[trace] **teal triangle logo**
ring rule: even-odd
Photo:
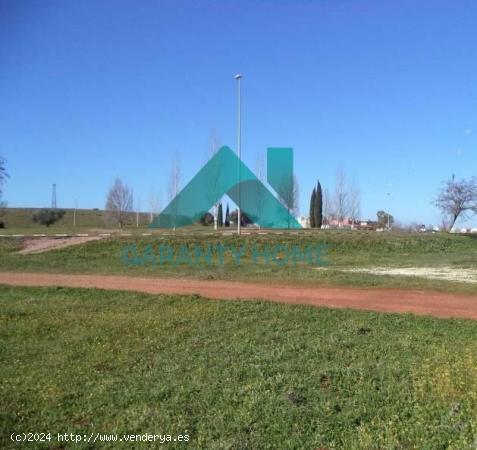
[[[230,148],[223,146],[202,168],[153,221],[149,227],[156,228],[177,228],[195,223],[225,194],[256,224],[265,228],[301,228],[292,211],[294,193],[293,172],[293,148],[268,148],[267,153],[267,180],[273,191],[268,188],[237,156]]]

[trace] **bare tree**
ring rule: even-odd
[[[6,162],[4,158],[0,157],[0,196],[1,198],[4,183],[5,183],[7,178],[9,178],[9,176],[6,170],[5,164]]]
[[[299,186],[297,177],[294,174],[291,181],[291,184],[289,180],[285,180],[278,189],[278,195],[283,205],[285,206],[289,213],[287,219],[288,224],[288,228],[290,228],[290,223],[291,215],[296,216],[299,214]]]
[[[361,207],[360,190],[358,182],[355,180],[349,185],[349,213],[352,220],[352,224],[351,227],[354,228],[355,222],[359,217],[361,212]]]
[[[334,196],[334,208],[339,227],[341,227],[344,219],[349,215],[350,207],[350,199],[347,187],[346,177],[345,173],[343,169],[339,169],[336,174],[336,182]]]
[[[448,216],[443,216],[441,220],[440,227],[440,229],[446,231],[450,231],[451,227],[451,221]]]
[[[9,176],[7,172],[6,171],[5,165],[5,161],[4,159],[0,157],[0,200],[2,194],[3,186],[6,180]],[[4,216],[6,212],[6,206],[7,206],[6,202],[0,201],[0,217]],[[0,220],[0,227],[4,228],[4,224],[3,220]]]
[[[141,200],[139,196],[137,197],[136,198],[136,227],[139,227],[140,218],[141,210]]]
[[[263,210],[265,201],[262,188],[258,187],[255,197],[255,201],[257,206],[257,212],[260,219],[263,214]],[[264,162],[263,155],[259,154],[257,158],[256,165],[256,176],[263,184],[265,180],[264,171]]]
[[[175,199],[180,190],[181,182],[181,171],[179,161],[176,155],[172,164],[170,177],[169,182],[168,190],[169,196],[169,200],[171,201]],[[173,230],[176,231],[176,225],[178,209],[178,204],[177,199],[174,202]]]
[[[207,175],[207,194],[210,200],[213,204],[214,230],[217,230],[218,224],[218,209],[220,201],[219,182],[220,172],[221,168],[220,168],[217,160],[210,161],[216,154],[220,148],[219,139],[215,131],[212,131],[210,135],[206,165]]]
[[[333,214],[331,197],[328,189],[324,188],[322,192],[323,204],[323,224],[329,225],[329,217]]]
[[[160,213],[162,201],[160,200],[162,199],[161,192],[157,193],[153,191],[151,191],[148,201],[149,207],[150,219],[150,223],[152,223],[155,217],[156,216]]]
[[[133,209],[133,196],[132,189],[125,184],[123,182],[120,178],[116,178],[108,193],[106,204],[107,217],[111,220],[117,223],[120,228],[127,222],[128,216]]]
[[[421,224],[417,222],[410,222],[406,224],[403,227],[406,231],[417,232],[419,231],[422,225],[423,224]],[[378,225],[379,227],[379,224]]]
[[[454,174],[447,182],[446,182],[436,198],[433,202],[436,207],[440,209],[447,221],[450,229],[454,226],[458,218],[466,218],[469,213],[477,213],[477,178],[474,177],[469,180],[456,180]]]
[[[298,179],[296,175],[293,175],[293,206],[292,210],[295,217],[299,216],[300,211],[299,200],[300,192]]]

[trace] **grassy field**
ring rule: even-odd
[[[194,297],[173,297],[90,290],[0,287],[1,449],[19,448],[9,441],[10,433],[31,431],[56,433],[181,434],[191,435],[189,444],[170,444],[167,448],[230,449],[447,449],[475,448],[477,433],[477,322],[441,319],[250,302],[210,301]],[[47,445],[32,443],[21,448],[132,448],[130,444],[59,444],[53,441]],[[159,444],[137,444],[137,448],[160,448]]]
[[[32,221],[34,213],[42,208],[5,208],[0,219],[4,222],[5,228],[0,230],[0,234],[11,234],[52,233],[67,233],[82,232],[90,230],[113,229],[118,229],[108,221],[104,210],[94,209],[78,209],[76,212],[76,226],[73,226],[74,222],[74,209],[63,209],[65,213],[61,220],[49,227],[39,225]],[[139,219],[139,224],[142,229],[146,228],[149,223],[149,214],[141,213]],[[129,220],[129,225],[126,229],[135,229],[136,221],[136,216],[133,212]]]
[[[129,233],[140,235],[145,232],[155,234],[161,234],[169,230],[153,229],[149,228],[151,217],[149,213],[140,213],[138,222],[136,218],[136,213],[130,213],[123,228],[119,228],[118,225],[113,223],[108,219],[106,211],[97,209],[78,209],[76,212],[76,225],[74,225],[74,209],[63,209],[65,213],[62,219],[48,227],[33,222],[33,214],[42,208],[5,208],[0,210],[0,219],[4,224],[5,228],[0,228],[0,235],[14,235],[21,234],[28,235],[39,234],[54,235],[58,233],[65,234],[89,233],[94,234],[102,233],[106,232],[114,234]],[[177,230],[179,234],[203,234],[212,232],[212,226],[203,226],[199,224],[194,224]],[[229,228],[223,228],[222,231],[229,231]]]
[[[443,267],[477,269],[477,237],[445,234],[421,234],[317,231],[312,232],[238,236],[196,235],[176,235],[114,237],[81,245],[34,255],[20,255],[15,252],[22,246],[22,239],[0,238],[0,270],[83,273],[118,274],[169,277],[167,276],[207,279],[253,280],[321,285],[377,286],[423,288],[477,293],[477,284],[432,280],[417,277],[387,276],[345,272],[350,268],[362,268],[379,266],[394,267]],[[223,264],[219,264],[216,255],[211,264],[197,264],[162,262],[158,257],[161,245],[171,247],[178,253],[182,246],[192,249],[199,246],[205,249],[208,245],[213,246],[218,243],[230,247],[244,249],[239,266],[231,251],[225,254]],[[297,246],[304,248],[310,245],[322,245],[327,249],[322,252],[321,265],[302,262],[283,264],[278,260],[270,260],[266,264],[265,257],[253,257],[253,246],[260,251],[276,245]],[[148,256],[136,265],[126,264],[122,253],[127,246],[135,246],[140,257]]]

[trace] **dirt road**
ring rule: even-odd
[[[0,272],[0,284],[23,286],[58,286],[109,289],[133,291],[156,294],[198,294],[204,297],[215,299],[260,299],[283,303],[323,306],[335,308],[348,308],[386,312],[408,312],[420,315],[429,315],[446,318],[453,317],[469,318],[477,320],[477,296],[412,290],[384,289],[369,289],[306,287],[294,285],[239,282],[231,281],[216,281],[148,278],[140,277],[28,273]]]
[[[71,246],[84,244],[84,243],[101,239],[101,236],[74,236],[65,238],[53,237],[42,237],[28,238],[23,241],[23,248],[17,253],[22,254],[30,254],[41,253],[52,250]]]

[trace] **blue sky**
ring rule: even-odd
[[[332,192],[336,170],[341,168],[361,186],[362,217],[374,218],[378,209],[388,210],[401,222],[440,223],[439,213],[430,203],[442,182],[454,172],[458,178],[477,175],[477,5],[475,1],[340,0],[318,1],[94,1],[1,0],[0,5],[0,154],[7,158],[10,176],[4,195],[10,206],[48,206],[53,182],[57,184],[59,207],[72,207],[76,198],[80,207],[104,207],[108,187],[117,175],[132,186],[145,211],[151,192],[161,193],[165,203],[171,164],[176,154],[182,167],[182,179],[185,184],[205,161],[210,136],[214,129],[222,144],[236,148],[236,72],[243,73],[243,159],[253,169],[259,154],[264,155],[268,146],[292,146],[295,150],[295,171],[300,181],[301,211],[307,213],[310,192],[317,179]]]

